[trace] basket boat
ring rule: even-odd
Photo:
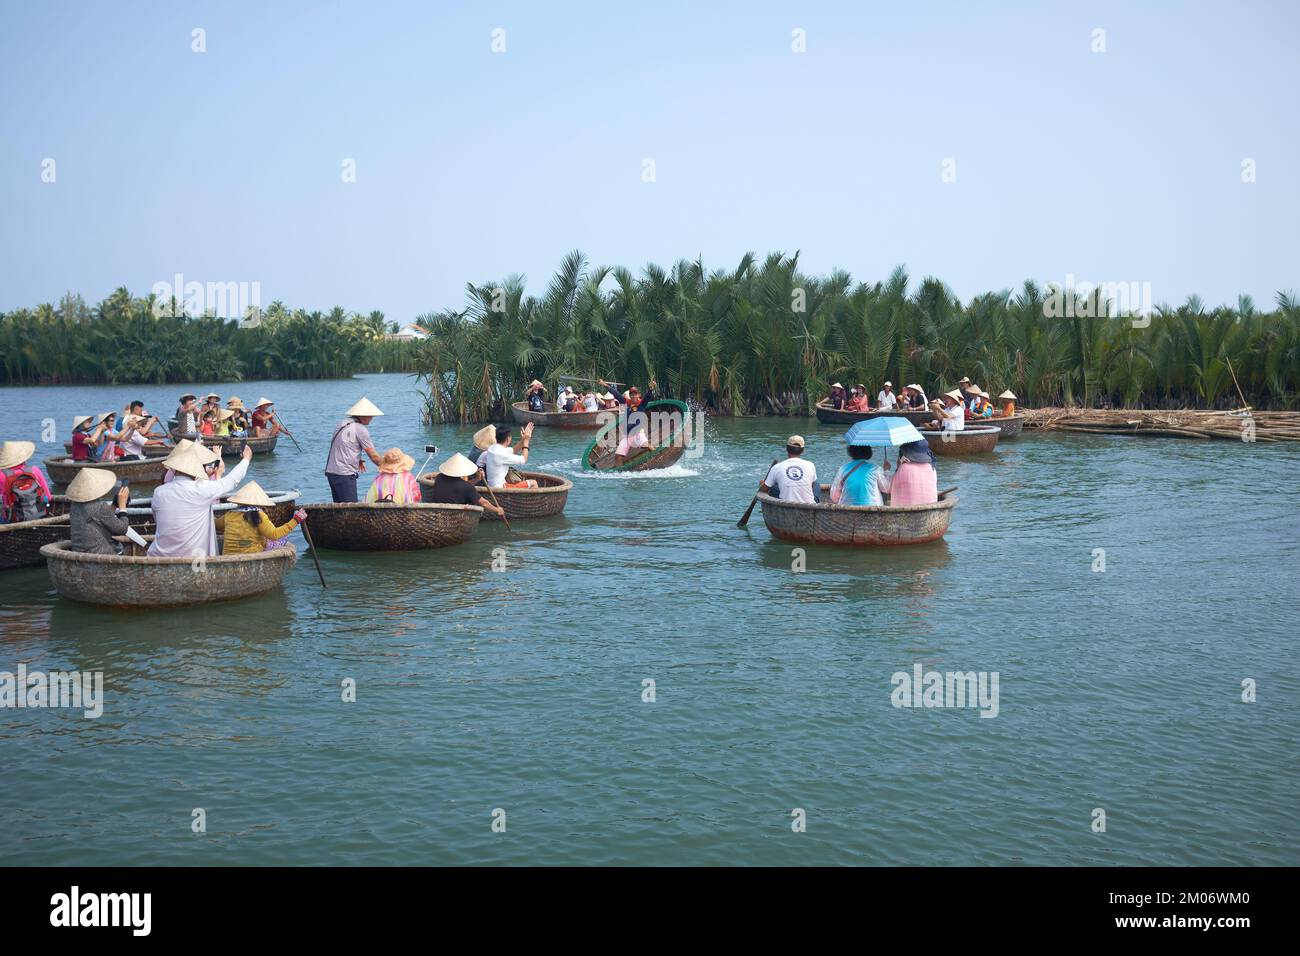
[[[997,427],[1000,431],[1002,440],[1013,438],[1021,434],[1024,425],[1025,415],[1018,413],[1010,416],[999,416],[969,420],[973,423],[978,422],[979,426]]]
[[[285,491],[266,491],[275,507],[263,509],[271,521],[278,526],[288,521],[296,509],[296,502],[301,492],[296,489]],[[150,498],[133,498],[128,500],[126,511],[131,527],[142,533],[152,533],[154,522]],[[66,495],[53,495],[50,504],[50,515],[65,516],[70,513],[71,503]],[[213,506],[215,521],[218,532],[222,531],[225,513],[239,507],[223,499]]]
[[[851,411],[835,409],[828,404],[819,402],[815,409],[817,420],[823,424],[850,425],[858,422],[880,417],[904,418],[916,426],[935,417],[934,413],[928,409],[900,410],[885,410]]]
[[[148,458],[141,460],[102,462],[92,461],[74,462],[71,457],[61,457],[46,458],[43,463],[46,473],[55,484],[66,487],[82,469],[93,468],[111,471],[119,480],[126,480],[132,485],[147,486],[160,484],[166,471],[162,458]]]
[[[0,524],[0,571],[39,565],[44,561],[40,551],[44,545],[68,539],[70,535],[69,517],[57,515],[24,522]]]
[[[143,550],[125,538],[116,538],[128,549],[125,555],[99,555],[70,551],[68,539],[49,544],[40,549],[56,591],[63,597],[91,604],[137,608],[193,605],[254,596],[277,588],[298,557],[294,548],[280,548],[248,555],[215,556],[202,558],[178,557],[159,558],[146,556]]]
[[[170,444],[163,445],[145,445],[143,451],[146,458],[161,457],[165,457],[171,453],[174,449],[174,445]],[[71,442],[65,442],[64,447],[69,457],[73,452],[73,446]]]
[[[623,417],[607,422],[593,441],[589,444],[582,457],[583,469],[618,472],[645,471],[669,467],[679,461],[686,449],[684,428],[690,414],[687,404],[675,399],[660,399],[646,404],[644,411],[652,416],[659,415],[677,416],[667,418],[667,432],[654,426],[656,421],[653,416],[648,424],[651,431],[651,439],[660,438],[660,444],[655,447],[643,449],[620,465],[615,464],[617,441],[615,437],[622,425]]]
[[[541,412],[530,411],[526,402],[517,402],[512,405],[512,414],[515,422],[521,425],[530,424],[567,429],[594,429],[617,417],[618,409],[604,409],[593,412],[560,412],[555,404],[547,403],[544,407],[548,410]]]
[[[926,543],[941,538],[948,530],[952,513],[959,499],[946,492],[935,504],[894,507],[837,505],[828,503],[806,503],[785,501],[760,493],[758,499],[762,506],[763,518],[770,533],[779,540],[803,543],[857,546],[889,546]],[[828,494],[830,485],[822,485],[824,499]]]
[[[278,441],[279,435],[260,438],[227,437],[217,436],[202,436],[201,439],[205,447],[224,456],[241,454],[243,447],[248,446],[256,454],[263,454],[273,452]],[[193,440],[193,436],[187,436],[173,430],[170,434],[174,442],[178,442],[185,437]]]
[[[473,536],[484,510],[479,506],[427,503],[402,504],[374,502],[306,504],[302,506],[308,513],[309,531],[316,546],[333,549],[360,551],[394,551],[439,548],[463,543]]]
[[[993,427],[967,426],[961,431],[920,430],[935,455],[961,456],[993,452],[1001,435],[1000,429]]]
[[[505,512],[506,520],[512,520],[552,517],[562,513],[567,502],[568,493],[573,487],[572,482],[562,477],[541,472],[523,471],[518,473],[524,478],[538,481],[538,488],[501,488],[492,490],[492,494]],[[422,487],[431,487],[436,475],[430,474],[417,479]],[[497,521],[502,520],[495,514],[484,509],[481,517],[482,521]],[[486,487],[478,485],[477,490],[485,499],[492,500]]]

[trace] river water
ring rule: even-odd
[[[773,541],[756,511],[747,531],[735,528],[756,484],[791,429],[809,436],[809,456],[828,477],[842,460],[841,430],[806,420],[709,420],[702,455],[653,476],[586,476],[578,463],[588,437],[538,428],[531,465],[575,480],[563,518],[481,526],[474,541],[452,549],[391,555],[322,552],[325,591],[305,553],[280,593],[222,605],[145,612],[96,609],[57,598],[43,568],[0,573],[0,669],[103,671],[106,701],[98,720],[64,709],[1,710],[0,864],[1299,864],[1296,609],[1300,599],[1300,447],[1029,433],[980,461],[941,460],[939,485],[961,487],[952,527],[942,543],[878,551],[808,547],[799,573],[791,546]],[[328,500],[322,464],[333,424],[363,394],[388,413],[371,427],[380,450],[398,444],[422,463],[425,442],[464,451],[473,428],[420,426],[413,379],[382,374],[332,382],[196,383],[196,391],[272,397],[304,448],[255,457],[250,475],[268,489],[299,487],[304,502]],[[170,414],[177,387],[3,389],[3,437],[35,439],[53,417],[57,446],[38,444],[38,458],[60,451],[73,415],[118,408],[135,396]],[[998,673],[997,710],[893,707],[894,673],[925,670]],[[356,702],[342,701],[345,680],[355,680]]]

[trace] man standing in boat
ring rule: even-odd
[[[788,502],[820,503],[820,492],[815,465],[802,457],[805,449],[805,439],[798,435],[792,435],[786,441],[787,460],[773,465],[759,487],[759,491]]]
[[[367,426],[374,418],[385,414],[365,397],[346,412],[348,417],[336,426],[328,454],[325,471],[334,502],[357,503],[357,480],[359,472],[366,470],[362,454],[368,456],[377,467],[383,462],[376,451]]]

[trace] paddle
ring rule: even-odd
[[[949,494],[958,490],[958,486],[954,486],[943,490],[938,493],[937,499],[942,499],[944,496]]]
[[[758,495],[756,492],[750,504],[737,524],[737,528],[745,528],[758,501]],[[771,466],[775,466],[778,463],[779,459],[774,459]]]
[[[302,451],[301,447],[294,436],[284,424],[277,414],[273,416],[273,420],[279,425],[284,433],[288,435],[295,445],[298,451]]]
[[[489,496],[496,507],[501,508],[499,502],[496,498],[492,488],[490,485],[486,485],[489,495]],[[508,531],[513,532],[508,521],[505,516],[503,507],[501,517]]]
[[[321,567],[310,531],[306,522],[304,521],[301,526],[315,564],[322,587],[325,588],[326,584]]]

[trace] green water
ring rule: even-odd
[[[693,864],[1298,864],[1296,626],[1300,447],[1028,434],[981,460],[940,462],[940,486],[959,485],[961,500],[944,542],[878,551],[807,547],[805,572],[792,571],[792,547],[772,541],[757,510],[747,532],[734,525],[786,433],[800,431],[824,476],[840,462],[839,430],[805,420],[709,420],[703,454],[655,476],[584,476],[577,464],[585,439],[538,428],[534,464],[575,480],[563,518],[481,527],[474,541],[454,549],[393,555],[323,554],[326,591],[306,558],[290,573],[285,590],[258,599],[186,610],[111,612],[57,599],[42,568],[0,574],[0,668],[103,670],[105,711],[96,721],[67,710],[0,710],[0,758],[10,770],[0,794],[0,864]],[[467,449],[472,428],[420,427],[411,379],[373,375],[348,382],[196,386],[250,399],[271,395],[306,449],[256,458],[251,475],[268,488],[300,487],[304,502],[329,498],[321,470],[332,423],[363,393],[389,412],[371,428],[380,447]],[[55,418],[60,446],[73,413],[120,407],[135,395],[170,413],[178,388],[3,390],[7,438],[37,438],[44,417]],[[891,706],[892,674],[927,669],[999,673],[998,714]],[[206,810],[207,833],[191,832],[193,809]],[[1258,701],[1242,703],[1242,680],[1256,681]],[[1094,807],[1106,810],[1106,833],[1092,832]],[[791,830],[793,809],[806,811],[806,833]],[[340,700],[346,678],[356,681],[356,702]],[[492,832],[494,809],[505,810],[506,832]],[[1096,548],[1105,549],[1106,571],[1093,572]],[[644,680],[654,680],[655,702],[642,702]]]

